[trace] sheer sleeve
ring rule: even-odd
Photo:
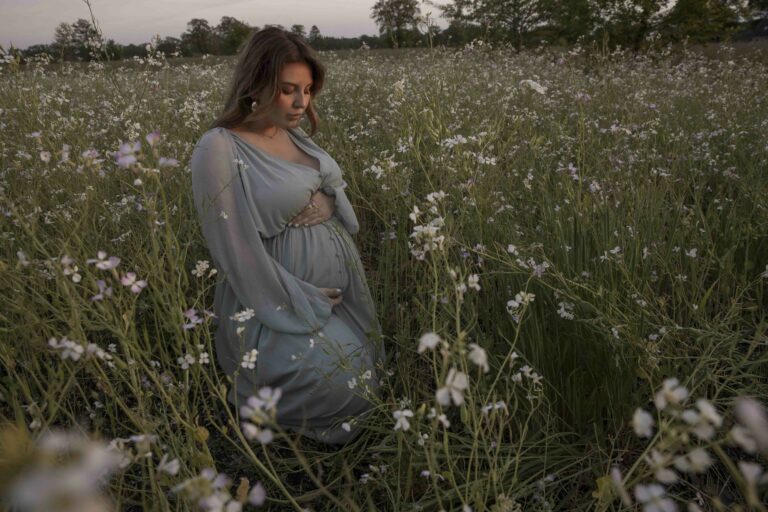
[[[261,222],[258,205],[250,204],[240,174],[241,170],[231,142],[222,131],[214,129],[203,135],[193,151],[190,163],[194,201],[204,237],[214,262],[230,284],[243,307],[253,309],[256,319],[274,331],[288,333],[310,333],[324,326],[331,316],[332,302],[319,288],[292,275],[267,252],[262,241],[260,230]]]

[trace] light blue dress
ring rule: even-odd
[[[277,407],[277,422],[284,428],[327,443],[342,443],[354,439],[361,431],[353,420],[371,411],[373,394],[378,395],[385,354],[375,308],[353,236],[359,229],[357,218],[344,190],[347,185],[338,164],[299,128],[289,130],[289,136],[301,150],[319,160],[320,170],[273,156],[225,128],[218,127],[206,131],[196,144],[191,159],[193,197],[204,237],[220,276],[214,297],[216,359],[224,371],[234,379],[227,400],[240,407],[263,386],[279,387],[283,391]],[[335,197],[335,213],[327,222],[305,227],[290,227],[287,223],[307,205],[310,197],[318,188]],[[342,288],[343,301],[334,307],[320,288]],[[243,365],[244,356],[255,348],[258,352],[253,370]],[[231,319],[247,308],[253,309],[253,317],[243,322]],[[341,423],[351,423],[349,432]],[[246,327],[238,336],[237,327]]]

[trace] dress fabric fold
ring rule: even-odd
[[[355,423],[369,413],[379,392],[379,379],[385,355],[377,315],[353,236],[360,226],[344,189],[347,185],[338,164],[298,127],[287,132],[298,148],[319,161],[320,170],[273,156],[223,126],[207,130],[197,142],[190,161],[193,197],[203,236],[219,275],[214,297],[216,360],[233,382],[227,397],[234,406],[241,406],[264,385],[283,390],[277,406],[277,423],[284,428],[327,443],[342,443],[355,439],[360,432]],[[287,223],[307,205],[310,197],[318,188],[335,197],[335,213],[329,220],[313,226],[291,227]],[[342,288],[343,301],[335,307],[319,288]],[[257,352],[255,367],[250,369],[244,359],[254,348]]]

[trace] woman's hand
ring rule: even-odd
[[[291,220],[288,224],[294,227],[305,226],[313,226],[330,219],[336,207],[336,198],[328,195],[320,189],[309,198],[309,204],[296,216]]]
[[[318,189],[310,198],[309,204],[297,215],[288,224],[294,227],[305,225],[313,225],[321,223],[331,218],[335,209],[335,198],[326,194]],[[313,202],[315,206],[312,206]]]
[[[328,296],[332,303],[332,307],[340,304],[343,298],[341,294],[341,290],[338,288],[320,288],[321,292]]]

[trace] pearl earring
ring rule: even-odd
[[[251,104],[251,110],[254,111],[255,111],[259,103],[257,102],[259,101],[254,100]]]

